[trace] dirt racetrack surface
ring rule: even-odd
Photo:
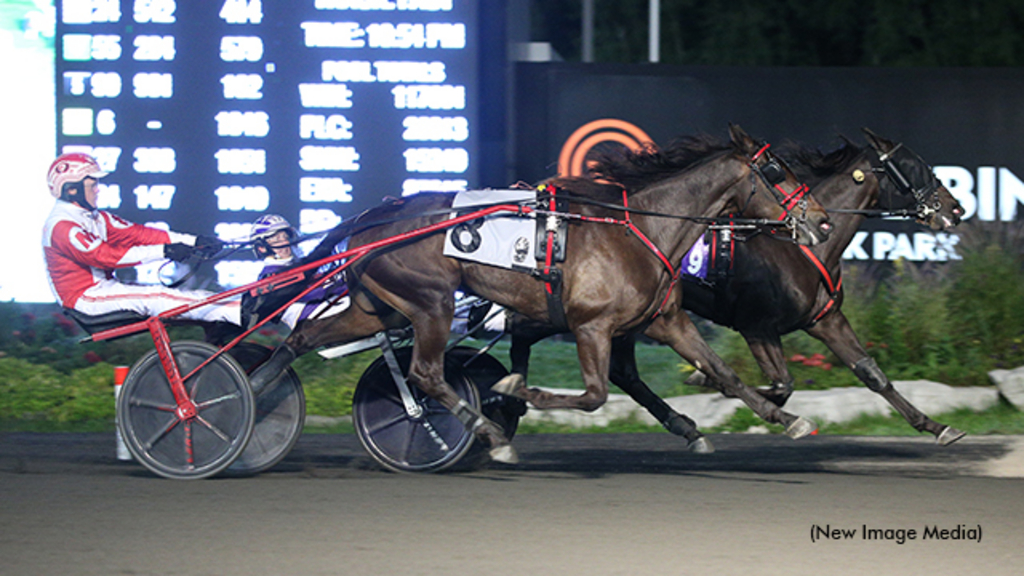
[[[13,433],[0,435],[0,573],[7,575],[70,574],[424,574],[554,575],[731,574],[1019,574],[1024,558],[1024,441],[1019,437],[970,437],[950,447],[938,447],[926,438],[809,437],[796,442],[780,436],[712,435],[716,454],[691,455],[679,439],[667,434],[585,435],[523,435],[514,440],[523,462],[515,466],[492,465],[476,471],[427,475],[397,474],[381,470],[350,435],[305,435],[281,465],[257,477],[175,481],[157,478],[137,464],[115,461],[113,434],[53,434]]]

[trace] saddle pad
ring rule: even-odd
[[[703,234],[686,254],[681,262],[682,274],[688,276],[695,277],[706,281],[708,274],[710,248]]]
[[[509,269],[526,267],[533,268],[537,265],[533,259],[534,249],[535,221],[532,215],[524,216],[507,213],[496,213],[483,218],[472,220],[448,229],[443,252],[445,256]],[[531,189],[516,189],[498,190],[488,189],[463,191],[456,194],[452,207],[462,210],[476,206],[483,208],[496,204],[536,200],[536,191]]]

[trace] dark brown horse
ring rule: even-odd
[[[880,209],[889,213],[901,211],[935,230],[946,230],[958,224],[964,210],[932,173],[930,166],[910,150],[865,130],[870,147],[860,148],[849,143],[829,154],[792,145],[786,154],[798,175],[811,184],[815,197],[830,209],[836,227],[827,243],[807,249],[758,236],[736,244],[730,279],[713,287],[703,283],[688,283],[681,296],[684,308],[740,332],[773,386],[760,393],[781,407],[793,392],[793,379],[787,369],[780,336],[801,329],[823,342],[872,390],[883,396],[915,429],[932,433],[943,446],[962,438],[962,431],[932,421],[900,395],[861,345],[841,310],[843,295],[840,280],[842,254],[865,218]],[[691,420],[671,409],[641,381],[636,367],[633,335],[615,340],[610,380],[651,412],[667,429],[694,442],[699,436]],[[513,317],[509,330],[513,335],[511,380],[526,377],[530,345],[557,331],[521,317]],[[646,332],[657,339],[670,317],[656,319]],[[714,378],[705,379],[701,371],[691,381],[724,390]],[[707,449],[707,443],[695,445]]]
[[[562,300],[569,329],[575,336],[586,391],[578,396],[559,396],[525,388],[514,393],[539,407],[594,410],[606,401],[611,338],[641,329],[658,315],[675,315],[678,307],[676,269],[667,269],[652,245],[670,262],[679,262],[687,248],[704,232],[705,225],[688,221],[694,217],[711,218],[726,211],[741,212],[746,218],[789,219],[796,242],[813,245],[827,238],[830,225],[822,208],[808,196],[796,202],[795,194],[804,189],[793,173],[776,162],[770,151],[736,127],[730,127],[731,142],[722,145],[707,138],[688,138],[671,150],[639,154],[633,180],[624,184],[629,206],[628,228],[622,207],[623,187],[600,184],[588,179],[560,179],[553,182],[570,196],[569,214],[602,220],[606,223],[570,221],[567,258],[562,265]],[[448,258],[441,254],[445,236],[438,233],[385,248],[357,262],[350,269],[350,282],[357,297],[351,312],[300,325],[263,369],[253,374],[253,388],[262,389],[290,359],[319,346],[362,338],[400,319],[396,316],[375,316],[378,310],[396,310],[412,325],[415,338],[408,380],[439,401],[490,447],[493,459],[511,462],[516,456],[499,428],[459,398],[443,380],[443,353],[451,327],[455,290],[462,288],[542,322],[550,321],[544,283],[520,272]],[[447,218],[437,214],[451,207],[452,194],[423,194],[373,209],[362,217],[365,222],[388,222],[353,235],[348,246],[354,248],[427,226]],[[742,384],[696,334],[681,330],[666,336],[666,341],[693,363],[706,358],[725,388],[743,399],[766,420],[787,425],[799,436],[813,431],[813,424],[784,412]]]

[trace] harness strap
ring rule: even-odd
[[[836,282],[829,273],[827,269],[817,256],[806,246],[800,244],[800,249],[812,264],[816,267],[820,274],[823,282],[829,293],[829,300],[825,305],[811,321],[812,325],[818,322],[828,311],[832,309],[841,290],[842,280],[840,276]]]
[[[546,232],[545,263],[542,278],[544,283],[550,323],[560,330],[569,330],[562,297],[562,275],[561,270],[553,266],[555,238],[556,229],[552,226],[547,226]],[[557,203],[556,196],[559,189],[552,185],[545,185],[540,189],[549,194],[549,210],[553,213],[557,211]],[[549,215],[549,219],[554,217]]]
[[[671,275],[671,280],[667,291],[664,298],[652,318],[652,320],[660,315],[667,304],[674,288],[680,276],[682,266],[677,270],[673,267],[669,260],[651,240],[638,228],[631,222],[628,206],[628,199],[627,192],[624,188],[622,192],[623,200],[624,220],[622,223],[641,240],[654,255],[659,258]]]

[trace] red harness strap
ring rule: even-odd
[[[805,245],[800,245],[800,249],[807,258],[818,270],[822,278],[822,281],[829,292],[829,300],[813,319],[812,324],[816,323],[833,307],[841,289],[842,279],[841,277],[835,282],[824,265],[816,255]]]
[[[678,270],[674,268],[668,259],[652,241],[638,228],[633,224],[630,218],[628,208],[628,198],[626,190],[623,189],[624,224],[631,231],[660,259],[671,275],[671,281],[669,287],[663,300],[659,306],[652,319],[660,315],[668,301],[673,290],[679,278],[682,267]]]

